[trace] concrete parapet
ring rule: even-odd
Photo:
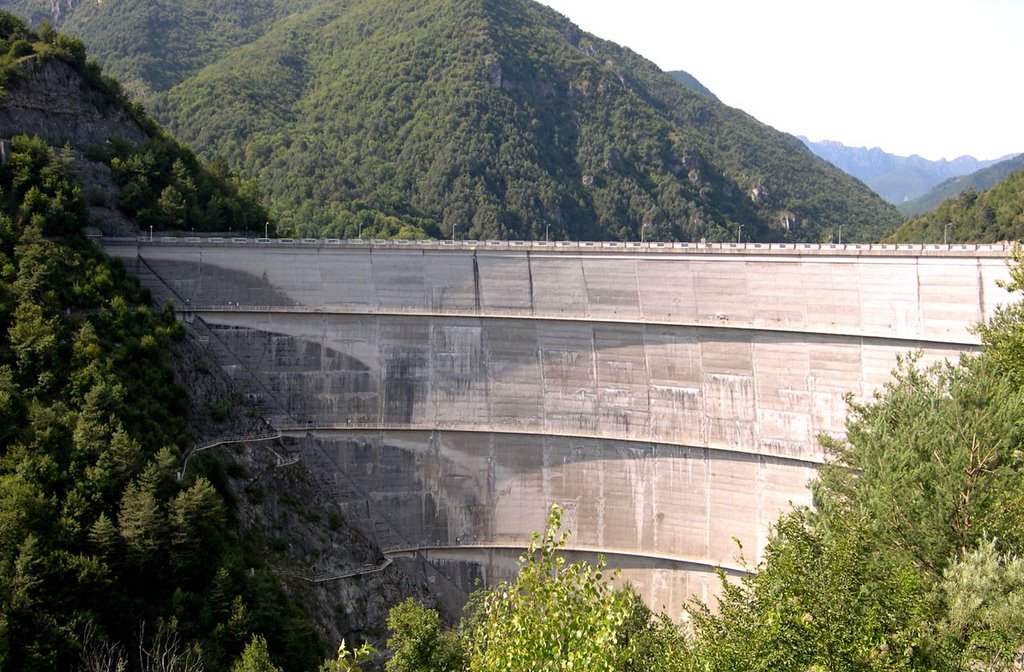
[[[1014,244],[1006,241],[995,243],[913,244],[755,243],[576,241],[542,241],[410,240],[311,238],[257,238],[160,234],[155,236],[141,235],[135,238],[105,238],[106,246],[187,244],[198,245],[222,245],[257,244],[280,247],[376,249],[439,249],[451,251],[477,250],[560,251],[566,252],[575,250],[615,252],[624,250],[660,253],[681,251],[698,254],[712,254],[726,252],[734,254],[771,253],[788,255],[821,254],[830,255],[863,256],[873,253],[888,256],[940,255],[946,256],[959,254],[1006,257]]]
[[[983,320],[1009,298],[997,282],[1008,277],[1003,246],[988,246],[990,250],[943,250],[930,257],[925,250],[876,249],[874,256],[815,247],[813,255],[792,254],[792,244],[771,253],[748,247],[738,254],[723,254],[723,250],[658,253],[650,249],[557,246],[514,250],[483,244],[445,249],[438,240],[429,245],[327,245],[324,241],[300,242],[268,246],[207,242],[200,243],[106,244],[108,250],[133,260],[142,258],[181,299],[182,308],[370,314],[470,315],[758,329],[969,345],[979,342],[968,326]]]

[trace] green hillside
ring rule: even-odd
[[[289,13],[312,5],[316,0],[169,0],[105,0],[101,2],[73,0],[2,0],[0,8],[28,18],[34,26],[46,20],[62,31],[87,41],[90,53],[98,58],[106,71],[113,76],[137,99],[148,105],[155,94],[165,91],[233,48],[250,42],[264,33],[274,21]]]
[[[411,225],[404,233],[474,237],[641,238],[684,239],[735,240],[740,224],[747,239],[825,239],[842,223],[850,239],[874,240],[899,223],[899,215],[862,186],[811,155],[798,141],[693,91],[636,54],[586,34],[558,14],[533,2],[357,0],[327,2],[278,22],[264,37],[236,50],[175,87],[153,108],[179,137],[259,178],[280,220],[305,234],[356,236],[362,227]],[[364,210],[382,211],[399,222],[366,216]]]
[[[711,99],[718,100],[717,96],[692,75],[684,71],[669,71],[669,74],[678,81],[697,93]]]
[[[1024,153],[1014,157],[997,163],[969,174],[948,179],[936,186],[928,192],[920,197],[897,206],[900,212],[909,217],[929,212],[939,206],[943,201],[950,199],[967,190],[982,191],[987,190],[1012,173],[1024,167]]]
[[[899,215],[854,180],[815,158],[796,141],[694,90],[635,54],[587,34],[550,9],[526,0],[499,3],[492,0],[324,0],[197,3],[189,0],[62,2],[15,0],[12,8],[39,19],[48,18],[87,41],[93,54],[179,136],[211,158],[220,155],[245,175],[257,177],[279,221],[308,235],[432,235],[519,238],[736,239],[741,224],[744,240],[828,240],[840,224],[848,240],[875,240],[899,224]]]
[[[1011,174],[987,191],[980,192],[970,189],[942,203],[933,211],[909,220],[886,239],[890,242],[921,243],[941,243],[945,238],[950,242],[976,242],[981,243],[1024,239],[1024,168]]]

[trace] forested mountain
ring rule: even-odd
[[[1024,153],[1017,156],[991,165],[975,172],[946,180],[922,196],[897,206],[900,212],[909,217],[929,212],[937,207],[944,201],[950,199],[967,190],[973,190],[978,192],[987,190],[1014,172],[1024,167]]]
[[[558,14],[533,2],[363,0],[349,3],[327,2],[282,22],[257,42],[237,51],[172,89],[156,110],[180,137],[241,165],[244,173],[258,175],[283,220],[307,232],[355,235],[352,213],[364,205],[418,224],[434,235],[539,238],[547,232],[558,238],[640,238],[643,226],[649,238],[733,239],[742,224],[749,239],[820,238],[842,221],[860,236],[876,237],[897,218],[856,184],[811,158],[794,139],[768,130],[748,116],[700,96],[633,53],[583,33]]]
[[[995,163],[999,160],[978,160],[970,156],[962,156],[952,160],[932,161],[916,155],[906,157],[890,154],[879,148],[849,147],[838,142],[826,140],[818,143],[801,136],[801,139],[815,154],[862,181],[875,192],[898,207],[903,203],[921,196],[943,181],[975,172]],[[906,214],[911,214],[900,208]]]
[[[188,67],[172,65],[185,57],[166,53],[172,42],[135,40],[151,64],[169,57],[173,74],[141,73],[151,91],[181,81],[152,99],[153,111],[180,137],[210,157],[222,156],[245,176],[257,177],[279,222],[307,236],[414,235],[515,238],[735,239],[741,225],[744,240],[827,240],[842,223],[847,240],[875,240],[900,223],[898,213],[846,175],[812,156],[796,139],[767,128],[749,116],[698,93],[636,54],[586,34],[554,11],[528,0],[311,0],[247,32],[233,27],[216,49],[203,47],[218,32],[192,19],[184,50],[191,55]],[[111,20],[79,34],[98,45],[98,55],[117,71],[118,44],[141,31]],[[84,14],[111,17],[115,7],[143,17],[138,3],[113,2],[77,4],[62,22],[71,30]],[[193,2],[160,0],[160,33],[181,35]],[[238,22],[229,7],[217,15],[219,21]],[[267,2],[266,17],[276,17],[281,6]],[[187,77],[190,68],[202,61],[206,67]]]
[[[669,71],[669,74],[678,81],[697,93],[714,100],[718,100],[717,96],[692,75],[684,71]]]
[[[1008,240],[1021,240],[1024,236],[1024,169],[1019,169],[983,193],[969,189],[945,201],[932,211],[910,219],[886,239],[891,242],[919,243],[964,242],[992,242]]]
[[[314,0],[175,0],[106,0],[102,2],[74,0],[0,0],[0,9],[21,15],[37,26],[46,21],[66,33],[78,36],[87,42],[91,54],[100,58],[106,72],[113,76],[138,100],[148,105],[156,94],[163,92],[235,47],[248,43],[260,36],[279,18],[314,4]]]

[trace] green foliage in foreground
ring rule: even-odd
[[[1024,308],[1001,308],[990,324],[979,329],[985,344],[981,353],[923,369],[915,356],[902,359],[891,382],[869,402],[851,403],[846,442],[826,441],[831,458],[814,486],[815,510],[797,510],[780,517],[756,573],[736,582],[723,578],[717,605],[689,604],[684,626],[653,618],[626,589],[613,589],[601,566],[568,565],[557,554],[562,542],[555,515],[541,542],[525,558],[517,580],[482,592],[459,629],[445,632],[434,614],[411,602],[392,611],[394,657],[388,663],[388,672],[426,672],[432,670],[605,670],[697,672],[898,670],[902,671],[1013,670],[1024,653],[1024,438]],[[1016,248],[1009,289],[1024,290],[1024,249]]]
[[[306,620],[284,601],[276,580],[263,569],[255,552],[238,541],[228,497],[217,485],[223,479],[191,472],[183,482],[175,478],[182,450],[189,444],[186,393],[175,383],[170,363],[172,341],[183,335],[170,310],[153,310],[147,293],[81,235],[87,211],[67,153],[56,154],[42,140],[16,136],[7,163],[0,168],[0,670],[74,669],[89,660],[114,666],[119,659],[134,668],[143,666],[147,657],[169,657],[201,663],[207,670],[224,670],[254,632],[265,636],[272,653],[288,661],[291,669],[308,669],[318,662],[317,642]]]
[[[630,603],[627,593],[615,590],[603,578],[603,562],[595,566],[584,563],[567,563],[559,553],[568,535],[560,532],[560,508],[554,507],[543,537],[535,536],[524,557],[524,562],[514,582],[500,584],[483,593],[474,605],[473,616],[469,619],[466,646],[470,670],[485,672],[534,668],[553,669],[584,669],[596,672],[608,672],[618,669],[627,656],[628,648],[620,645],[619,633],[628,616]]]
[[[952,669],[929,638],[924,590],[918,576],[907,567],[876,561],[876,546],[867,525],[851,517],[830,520],[828,530],[813,523],[805,511],[781,518],[757,575],[736,585],[725,583],[715,614],[700,604],[693,611],[690,658],[696,669],[721,670],[925,670]]]

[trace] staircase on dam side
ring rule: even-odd
[[[219,361],[275,426],[299,444],[306,466],[380,546],[426,557],[455,585],[510,576],[533,531],[542,529],[551,503],[563,505],[572,545],[582,557],[603,551],[654,607],[677,613],[691,594],[706,598],[717,591],[716,566],[739,572],[757,559],[780,512],[810,502],[806,485],[824,458],[818,435],[843,436],[847,393],[865,401],[884,384],[899,355],[917,350],[924,365],[978,347],[970,328],[1010,299],[997,283],[1008,276],[1003,246],[886,246],[473,243],[160,238],[102,241],[107,252],[122,259],[159,300],[171,299],[193,335],[211,345]]]

